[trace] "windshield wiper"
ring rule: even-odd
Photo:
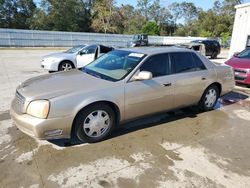
[[[83,72],[98,78],[110,81],[115,81],[115,79],[113,79],[107,76],[100,74],[95,73],[91,71],[86,70],[86,68],[82,68],[82,70]]]
[[[88,71],[87,70],[83,68],[82,71],[88,74],[98,78],[101,78],[101,76],[92,72]]]

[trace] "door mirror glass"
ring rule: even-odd
[[[80,51],[78,53],[81,57],[84,53],[85,55],[85,51]]]
[[[145,80],[149,80],[153,78],[151,77],[153,77],[151,72],[146,71],[142,71],[137,74],[139,75],[135,75],[132,79],[134,81]]]
[[[236,52],[232,55],[235,57],[239,57],[238,56],[240,52]]]

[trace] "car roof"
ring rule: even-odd
[[[143,47],[127,48],[122,48],[118,50],[120,50],[132,52],[141,53],[149,55],[159,54],[160,53],[177,52],[192,52],[194,51],[186,48],[180,47],[175,47],[171,46],[173,47]]]

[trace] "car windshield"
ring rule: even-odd
[[[77,46],[73,46],[75,47],[71,48],[64,52],[67,53],[76,53],[77,52],[86,46],[87,45],[79,45]]]
[[[145,54],[139,53],[120,50],[115,50],[113,51],[108,53],[102,56],[83,68],[82,71],[89,74],[99,78],[108,80],[113,81],[117,81],[122,79],[126,77],[138,64],[145,56]]]
[[[250,48],[244,50],[235,56],[239,57],[237,58],[250,58]]]
[[[133,37],[133,41],[137,41],[140,40],[140,36],[138,35],[134,35]]]

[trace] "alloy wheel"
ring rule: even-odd
[[[62,66],[62,70],[64,71],[71,70],[73,68],[71,64],[69,63],[64,63]]]

